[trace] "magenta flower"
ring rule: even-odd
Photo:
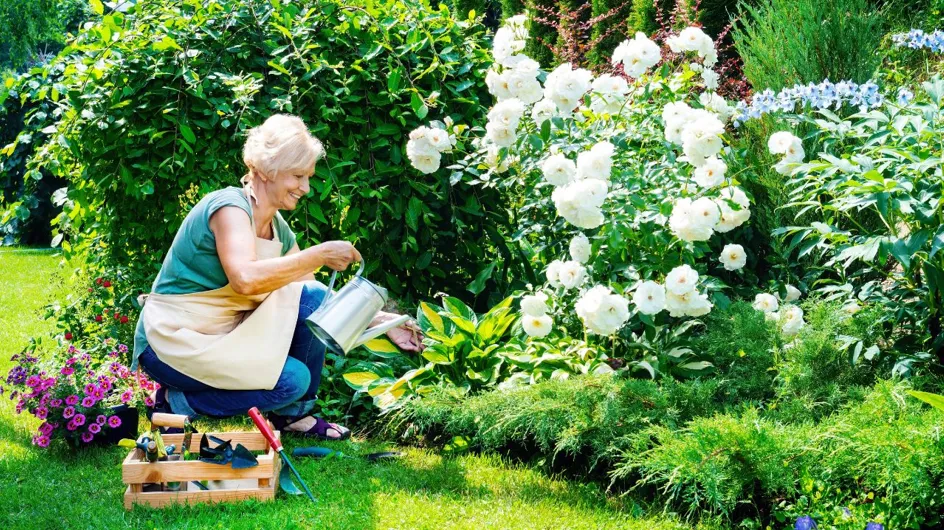
[[[79,402],[79,397],[76,395],[70,395],[72,396],[68,396],[65,400],[66,405],[74,406],[75,405]]]
[[[75,357],[70,357],[70,358],[66,360],[66,365],[70,366],[74,364],[77,360]]]
[[[42,381],[39,376],[35,375],[31,375],[33,376],[28,377],[26,381],[26,385],[30,387],[35,387],[39,385]]]
[[[75,415],[72,419],[72,420],[77,426],[81,426],[85,424],[86,419],[85,415],[81,414],[75,414]]]
[[[113,428],[117,428],[121,425],[121,421],[119,417],[114,415],[108,418],[108,423],[109,427]]]
[[[58,407],[62,406],[64,400],[60,399],[54,399],[50,400],[49,405],[54,408],[58,408]]]
[[[56,378],[48,378],[44,381],[43,386],[43,390],[48,389],[54,387],[56,383]]]
[[[128,346],[124,344],[119,344],[118,347],[118,351],[121,353],[127,353],[128,351]]]
[[[34,414],[38,419],[43,419],[43,420],[47,417],[48,413],[48,409],[42,406],[37,408]]]
[[[84,391],[87,396],[92,396],[97,388],[97,386],[92,383],[88,383],[85,387]]]
[[[88,432],[95,434],[97,434],[101,431],[101,427],[99,424],[95,423],[91,423],[88,427]]]
[[[43,435],[49,435],[54,429],[53,425],[52,425],[48,423],[44,422],[39,428],[40,433]]]
[[[96,397],[89,396],[84,398],[83,399],[81,403],[82,407],[89,408],[93,407],[97,401]]]
[[[21,399],[17,404],[15,407],[15,413],[20,414],[24,408],[25,402]]]
[[[74,369],[70,366],[65,366],[67,367],[63,367],[60,371],[62,375],[68,376],[73,374],[74,373]]]
[[[87,353],[83,353],[80,357],[80,360],[83,362],[88,362],[91,360],[91,356]]]
[[[36,438],[35,443],[38,447],[44,448],[48,447],[48,446],[50,442],[50,438],[49,437],[44,435]]]
[[[100,384],[102,392],[103,393],[112,389],[112,380],[108,378],[103,376],[103,379]]]
[[[118,355],[119,355],[117,351],[111,351],[109,354],[109,356],[113,358],[118,357]]]
[[[96,388],[96,390],[92,395],[91,397],[95,398],[97,400],[102,400],[105,398],[106,394],[104,389],[100,388]]]
[[[77,350],[74,345],[70,345],[68,349],[68,353],[72,354],[76,352]],[[74,360],[73,362],[75,362]]]
[[[100,425],[104,425],[107,421],[107,419],[105,415],[98,415],[96,419],[96,423]]]
[[[63,410],[62,414],[63,418],[68,419],[72,418],[75,414],[75,408],[72,406],[68,406]]]
[[[155,403],[154,399],[152,397],[148,396],[146,396],[144,401],[146,406],[149,407],[153,407]]]
[[[122,393],[120,398],[123,404],[128,402],[132,399],[133,395],[133,391],[129,389]]]
[[[85,432],[81,434],[81,438],[84,443],[88,443],[92,441],[95,435],[89,432]]]
[[[69,431],[74,431],[76,430],[78,426],[76,425],[75,425],[74,421],[70,420],[66,427]]]

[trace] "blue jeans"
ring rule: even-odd
[[[305,323],[306,318],[320,306],[327,291],[326,286],[316,281],[307,281],[302,290],[297,321],[287,359],[275,387],[270,390],[231,390],[217,389],[181,373],[160,360],[149,345],[141,354],[139,363],[152,379],[168,389],[167,398],[173,412],[194,417],[198,415],[217,417],[226,417],[245,414],[253,406],[285,416],[300,416],[308,414],[314,406],[325,357],[326,346],[312,334]]]

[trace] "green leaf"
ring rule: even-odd
[[[417,230],[419,217],[422,211],[422,202],[415,196],[410,198],[407,209],[406,216],[407,225],[413,230]]]
[[[908,394],[926,403],[939,410],[944,411],[944,396],[937,394],[919,391],[909,390]]]
[[[467,333],[471,336],[474,336],[476,332],[476,325],[471,321],[467,319],[457,315],[450,313],[446,313],[446,317],[454,323],[455,323],[458,328]]]
[[[364,389],[372,382],[380,378],[380,376],[372,372],[364,371],[358,372],[351,372],[343,374],[343,378],[347,384],[356,390],[360,390]]]
[[[441,333],[445,333],[445,326],[442,318],[435,309],[425,302],[421,302],[417,312],[417,322],[424,333],[426,333],[430,330],[435,330]]]
[[[193,131],[189,126],[184,124],[180,124],[180,131],[183,136],[185,140],[191,144],[195,144],[196,140],[196,137]]]
[[[387,79],[387,84],[388,92],[393,93],[397,92],[399,90],[402,73],[401,69],[397,68],[391,72]]]
[[[380,356],[385,357],[391,354],[396,355],[400,355],[400,350],[389,340],[383,337],[379,337],[366,342],[363,346],[372,353]]]
[[[454,297],[447,296],[443,298],[444,308],[450,313],[457,316],[474,323],[477,322],[477,317],[474,311],[466,305],[460,300]]]
[[[100,16],[104,14],[104,6],[100,0],[90,0],[89,3],[91,8],[94,13]]]
[[[422,352],[422,357],[435,364],[440,365],[449,365],[453,363],[454,359],[449,350],[444,346],[440,344],[435,344],[428,347]]]
[[[487,280],[490,279],[498,263],[494,261],[476,275],[475,279],[466,288],[476,296],[484,290]]]

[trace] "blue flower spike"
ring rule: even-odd
[[[814,530],[818,528],[816,523],[810,515],[806,515],[798,518],[795,524],[794,530]]]
[[[869,522],[867,525],[865,530],[885,530],[885,528],[882,524],[874,522]]]

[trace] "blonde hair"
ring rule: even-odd
[[[277,114],[270,117],[261,125],[250,129],[243,150],[243,160],[250,172],[244,179],[251,181],[253,170],[261,174],[260,177],[266,180],[280,173],[291,171],[303,172],[309,175],[313,174],[316,162],[324,156],[323,144],[316,138],[312,136],[303,121],[299,117],[282,114]]]

